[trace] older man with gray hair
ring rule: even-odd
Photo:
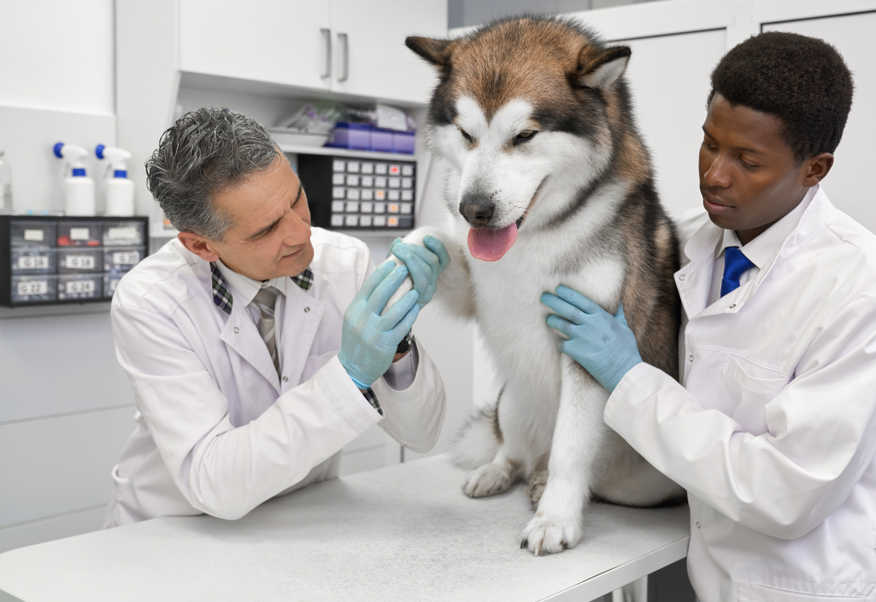
[[[269,498],[338,474],[339,450],[376,423],[402,444],[422,452],[434,446],[443,420],[445,399],[442,381],[420,343],[409,334],[420,309],[432,298],[439,274],[450,259],[439,241],[427,238],[423,246],[394,243],[393,252],[402,262],[388,260],[374,270],[366,244],[352,237],[311,227],[307,195],[288,161],[257,122],[226,109],[201,109],[185,114],[161,136],[158,148],[146,164],[148,187],[179,234],[125,276],[114,294],[111,315],[118,361],[130,377],[136,397],[135,428],[112,472],[114,490],[105,525],[112,526],[160,516],[206,514],[226,519],[238,519]],[[409,276],[414,288],[391,304],[389,299]]]

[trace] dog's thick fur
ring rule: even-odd
[[[623,73],[630,55],[629,47],[605,47],[592,33],[567,19],[525,17],[495,22],[461,39],[445,40],[409,37],[405,44],[439,69],[440,80],[428,109],[431,148],[450,163],[459,189],[447,199],[452,218],[450,230],[417,229],[405,239],[417,243],[428,233],[439,237],[451,253],[452,264],[442,273],[436,298],[461,315],[476,319],[504,383],[497,406],[474,417],[461,435],[455,457],[474,468],[463,487],[467,496],[478,497],[502,493],[520,479],[527,481],[536,513],[522,534],[522,545],[537,554],[557,552],[580,541],[584,506],[593,497],[623,505],[648,506],[681,499],[682,490],[648,464],[602,422],[607,393],[582,367],[559,351],[559,336],[544,324],[548,310],[538,302],[540,295],[562,283],[580,291],[614,314],[621,301],[644,360],[674,376],[677,371],[677,335],[680,307],[672,276],[679,263],[676,234],[656,195],[649,155],[636,129]],[[519,223],[519,236],[499,260],[478,260],[465,242],[471,228],[500,230]]]

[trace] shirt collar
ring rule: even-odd
[[[308,290],[313,282],[313,271],[308,267],[299,275],[288,277],[276,277],[263,282],[252,279],[236,272],[218,259],[214,262],[210,262],[213,298],[214,304],[229,315],[235,298],[246,306],[250,304],[257,293],[262,287],[272,286],[285,295],[288,294],[287,286],[294,282],[299,287],[304,290]]]
[[[716,248],[715,257],[719,257],[727,247],[734,246],[740,247],[743,254],[759,269],[764,269],[777,255],[785,239],[794,231],[806,209],[819,189],[818,185],[809,188],[800,203],[788,213],[752,240],[743,246],[734,230],[723,230],[723,235]]]

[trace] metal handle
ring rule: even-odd
[[[339,82],[347,81],[349,73],[349,50],[348,33],[338,33],[337,35],[339,44],[342,46],[342,58],[341,73],[336,80]]]
[[[328,28],[321,28],[320,31],[323,37],[324,47],[324,67],[320,77],[323,79],[327,79],[331,77],[332,65],[331,38],[331,30]]]

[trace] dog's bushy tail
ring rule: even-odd
[[[494,458],[502,439],[501,433],[498,422],[498,407],[479,410],[464,424],[451,448],[451,459],[455,465],[468,469],[473,469],[489,462]]]

